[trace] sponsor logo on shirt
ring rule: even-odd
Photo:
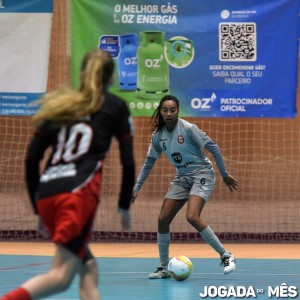
[[[175,152],[171,154],[172,158],[174,162],[180,164],[182,161],[182,157],[180,153],[179,152]]]
[[[40,182],[48,182],[52,180],[68,177],[72,177],[76,176],[77,172],[76,170],[76,166],[74,163],[70,163],[65,165],[60,165],[49,167],[41,177],[40,180]]]

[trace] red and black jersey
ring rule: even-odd
[[[55,127],[53,123],[46,122],[38,127],[32,139],[28,149],[25,162],[26,172],[26,181],[30,197],[35,209],[35,201],[39,199],[57,194],[76,191],[76,189],[83,187],[89,180],[101,167],[101,163],[110,147],[113,137],[117,138],[120,147],[121,161],[123,168],[123,178],[119,202],[119,206],[125,209],[129,209],[134,179],[135,166],[133,155],[133,126],[129,110],[126,103],[117,96],[107,93],[105,97],[104,103],[99,111],[91,116],[87,116],[70,125],[59,128]],[[42,174],[39,174],[39,163],[42,159],[47,148],[52,147],[52,152],[45,169]]]

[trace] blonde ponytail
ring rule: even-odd
[[[69,124],[83,117],[94,113],[99,110],[104,101],[104,92],[113,74],[113,61],[110,55],[106,52],[97,50],[86,54],[83,60],[80,79],[81,83],[78,91],[69,88],[65,88],[52,92],[48,93],[38,102],[41,106],[38,112],[33,116],[32,121],[34,125],[37,125],[44,121],[49,121],[54,123],[54,125],[60,126]]]

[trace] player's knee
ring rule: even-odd
[[[187,221],[193,226],[197,224],[199,221],[199,216],[192,213],[191,214],[187,214],[186,217]]]
[[[96,284],[97,284],[98,278],[98,266],[97,262],[95,258],[93,258],[89,260],[84,264],[83,269],[85,273],[90,275],[91,277],[95,279]],[[90,280],[93,281],[95,280]]]
[[[159,216],[158,221],[158,225],[161,229],[161,227],[165,227],[170,225],[170,221],[167,217],[161,216]]]
[[[53,272],[53,274],[52,274],[54,278],[56,287],[59,292],[62,292],[68,289],[70,286],[72,282],[73,278],[73,276],[60,271],[61,270],[57,270],[57,272]]]
[[[59,287],[61,292],[62,292],[68,289],[70,286],[72,282],[71,278],[65,277],[63,278],[62,276],[59,281]]]

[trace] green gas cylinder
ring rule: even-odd
[[[142,98],[147,99],[155,99],[159,100],[161,98],[165,95],[169,93],[169,66],[166,60],[164,53],[165,42],[164,40],[165,34],[161,31],[144,31],[140,33],[140,44],[137,51],[137,95]]]

